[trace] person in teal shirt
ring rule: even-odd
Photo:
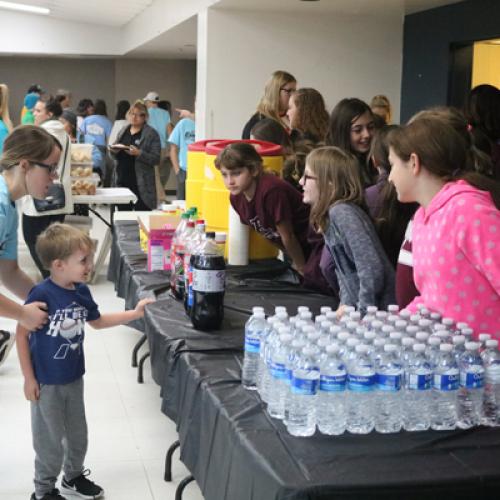
[[[188,117],[182,119],[178,122],[169,138],[169,142],[171,145],[170,152],[170,156],[177,179],[177,199],[181,200],[185,199],[185,186],[187,166],[187,153],[189,144],[192,144],[195,140],[195,122],[192,118]]]
[[[0,84],[0,154],[3,149],[3,144],[6,137],[11,132],[13,128],[9,113],[9,90],[6,84]]]

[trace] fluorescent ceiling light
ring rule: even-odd
[[[50,14],[50,9],[42,7],[24,4],[5,1],[0,1],[0,8],[5,9],[32,13],[46,15]]]

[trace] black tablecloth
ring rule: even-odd
[[[497,498],[500,484],[500,430],[480,428],[467,431],[402,433],[391,435],[372,434],[365,436],[342,435],[336,438],[318,434],[308,439],[289,436],[281,422],[271,419],[264,410],[257,394],[243,389],[240,382],[244,324],[253,305],[263,305],[268,313],[277,305],[308,305],[317,312],[320,306],[328,304],[328,297],[307,293],[290,284],[266,280],[244,279],[248,269],[237,274],[235,270],[230,271],[230,282],[225,300],[225,319],[220,332],[199,332],[193,329],[180,304],[165,293],[164,276],[144,273],[145,260],[139,266],[138,242],[122,241],[133,234],[133,225],[118,226],[113,244],[113,275],[119,293],[137,294],[148,286],[162,299],[147,307],[144,323],[150,347],[153,377],[161,387],[162,411],[177,423],[181,445],[181,458],[193,474],[207,500],[276,500],[410,498]],[[132,302],[138,298],[124,297]],[[283,269],[275,272],[282,277]]]

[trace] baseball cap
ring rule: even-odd
[[[159,100],[159,95],[157,92],[151,91],[147,93],[147,94],[143,99],[143,101],[149,101],[158,102]]]

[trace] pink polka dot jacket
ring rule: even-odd
[[[482,191],[461,180],[446,184],[432,200],[426,208],[421,207],[416,213],[413,224],[413,255],[414,281],[420,293],[407,308],[414,311],[419,303],[423,303],[427,308],[452,318],[457,322],[466,322],[473,328],[475,337],[482,332],[492,334],[493,338],[500,339],[500,212],[495,206],[489,193]]]

